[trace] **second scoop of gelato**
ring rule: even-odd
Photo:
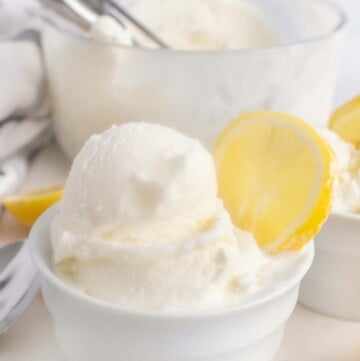
[[[131,12],[173,48],[183,50],[210,50],[248,48],[272,46],[278,43],[274,28],[262,9],[251,1],[245,0],[232,0],[228,1],[216,0],[139,0],[132,3]],[[131,31],[125,29],[109,16],[98,17],[91,30],[91,36],[96,39],[120,45],[133,46]],[[152,45],[148,41],[140,36],[140,43],[144,45]],[[132,29],[136,38],[136,30]]]
[[[274,27],[260,6],[256,2],[245,0],[229,0],[225,1],[219,0],[137,0],[131,9],[133,13],[174,48],[185,50],[205,50],[249,48],[272,46],[278,43]]]
[[[353,144],[347,142],[334,132],[327,129],[321,129],[320,133],[328,142],[334,151],[337,161],[337,167],[338,175],[335,189],[334,204],[334,210],[352,213],[360,213],[360,150],[356,148]]]
[[[75,159],[69,175],[59,213],[52,222],[52,239],[55,267],[62,278],[89,295],[128,309],[155,310],[184,310],[225,306],[265,289],[283,279],[299,258],[299,254],[287,254],[280,256],[269,256],[260,250],[251,234],[235,228],[217,195],[216,175],[212,157],[198,141],[187,137],[174,130],[159,125],[147,123],[130,123],[120,126],[114,126],[102,134],[92,136]]]

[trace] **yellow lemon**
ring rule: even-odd
[[[52,187],[40,189],[29,192],[20,193],[15,195],[8,196],[2,199],[1,202],[5,209],[24,225],[28,227],[31,227],[40,215],[48,208],[62,198],[63,192],[63,186],[54,186]]]
[[[356,145],[360,145],[360,94],[358,96],[352,99],[337,109],[333,114],[330,120],[329,124],[329,128],[339,134],[343,139]]]
[[[243,115],[232,122],[217,139],[214,149],[214,156],[217,169],[220,196],[235,225],[252,233],[256,239],[260,247],[272,253],[300,250],[306,243],[314,237],[330,213],[334,180],[332,167],[334,155],[331,149],[312,127],[293,116],[281,113],[266,111],[257,111]]]

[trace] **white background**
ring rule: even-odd
[[[352,97],[360,93],[360,0],[331,0],[346,11],[349,23],[339,68],[339,77],[336,95],[335,98],[335,104],[338,105]]]

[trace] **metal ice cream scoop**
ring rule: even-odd
[[[20,241],[0,248],[0,334],[6,332],[9,328],[29,306],[40,287],[40,283],[36,269],[32,262],[26,241]]]
[[[117,2],[112,0],[43,0],[39,0],[43,5],[51,9],[62,16],[72,21],[85,28],[90,28],[96,21],[99,16],[103,14],[107,14],[114,18],[124,30],[129,30],[128,25],[129,24],[149,40],[159,47],[164,48],[169,48],[169,46],[156,34],[135,17],[124,7]],[[141,44],[132,36],[134,46],[141,46]]]

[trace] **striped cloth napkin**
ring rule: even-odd
[[[50,138],[50,129],[48,117],[49,109],[46,97],[45,79],[40,48],[39,34],[37,21],[33,15],[36,10],[33,6],[24,6],[5,3],[0,1],[0,131],[0,197],[16,190],[21,184],[24,179],[29,162],[37,150],[43,146]]]

